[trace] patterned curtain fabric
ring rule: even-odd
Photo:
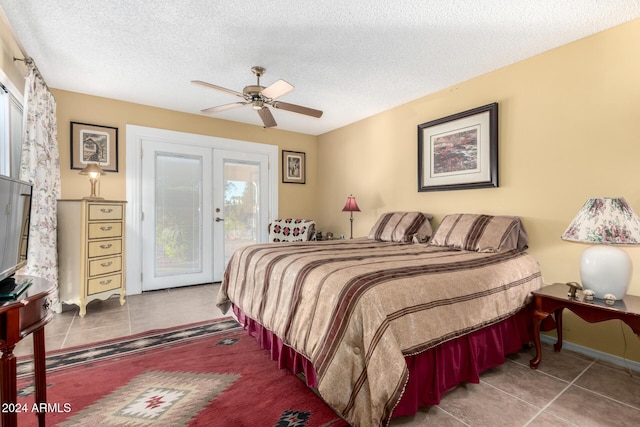
[[[57,237],[57,201],[60,197],[60,175],[56,117],[56,102],[34,63],[27,60],[28,72],[26,77],[25,90],[23,145],[20,169],[20,179],[30,183],[33,187],[28,255],[28,263],[21,273],[47,279],[58,287]],[[53,296],[54,307],[58,305],[57,291]]]

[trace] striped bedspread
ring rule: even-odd
[[[461,251],[421,244],[386,243],[363,238],[350,240],[264,244],[251,245],[237,250],[229,261],[217,301],[218,306],[227,311],[232,302],[247,315],[260,323],[313,363],[318,377],[318,390],[325,401],[354,426],[377,426],[386,424],[409,378],[404,356],[418,353],[513,315],[529,301],[530,292],[543,286],[538,263],[525,252],[484,253]]]

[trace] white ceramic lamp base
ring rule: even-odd
[[[584,251],[581,257],[580,272],[583,288],[593,290],[595,294],[595,298],[603,299],[605,294],[613,294],[617,300],[621,300],[627,292],[631,277],[632,269],[632,263],[630,258],[626,252],[614,246],[608,245],[599,245],[590,247]]]

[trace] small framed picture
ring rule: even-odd
[[[88,163],[98,163],[105,172],[118,172],[118,128],[77,122],[71,122],[71,169],[84,169]]]
[[[282,183],[290,183],[305,184],[306,180],[306,163],[305,158],[306,156],[304,152],[299,152],[282,150]]]

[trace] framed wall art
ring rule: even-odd
[[[83,169],[87,164],[94,163],[98,163],[105,172],[118,172],[118,128],[77,122],[71,122],[71,169]]]
[[[494,103],[418,125],[418,192],[498,187],[498,104]]]
[[[306,153],[301,152],[282,150],[282,183],[290,183],[305,184],[306,180]]]

